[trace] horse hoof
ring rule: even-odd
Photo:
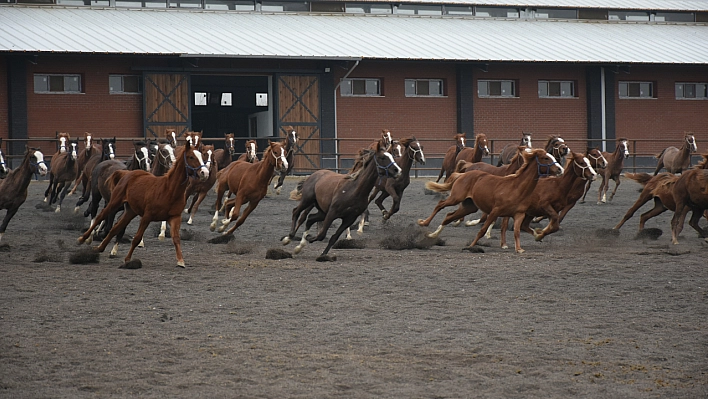
[[[189,212],[188,208],[185,208],[184,211],[184,213],[189,213]]]
[[[419,219],[417,222],[419,226],[427,226],[427,225],[423,219]]]
[[[293,251],[294,254],[298,254],[302,251],[302,247],[303,246],[299,245],[295,247]]]
[[[465,222],[465,226],[472,227],[470,226],[474,226],[480,223],[480,219],[474,219],[476,220],[472,220]]]
[[[463,220],[459,219],[449,225],[453,226],[451,227],[455,227],[459,226],[462,221]]]
[[[519,254],[525,253],[524,252],[526,251],[520,248],[515,251]]]
[[[501,248],[504,249],[508,249],[508,245],[504,244],[506,245],[502,245]]]
[[[77,245],[80,245],[84,243],[85,241],[85,240],[82,235],[82,237],[77,238]]]
[[[61,209],[60,211],[60,207],[58,207],[55,209],[55,213],[60,213]]]
[[[75,207],[74,209],[74,213],[76,214],[80,211],[80,207]]]
[[[221,226],[220,228],[219,226],[218,232],[223,233],[224,233],[224,232],[226,228],[226,226]]]
[[[183,261],[179,261],[178,260],[176,268],[177,267],[184,268],[187,266],[185,266],[185,262]]]
[[[579,201],[580,204],[584,204],[585,202],[585,200],[583,200]]]
[[[191,226],[192,224],[193,226],[193,222],[191,218],[187,221],[187,224]]]
[[[282,238],[281,243],[284,245],[288,245],[291,241],[291,240],[289,236],[286,236]]]
[[[209,230],[213,232],[214,230],[215,232],[216,226],[216,222],[214,222],[210,224],[209,229]]]

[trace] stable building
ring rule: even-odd
[[[520,140],[522,132],[530,132],[538,145],[549,135],[561,135],[574,151],[584,151],[587,145],[613,149],[615,137],[633,139],[633,149],[651,164],[650,155],[670,145],[680,146],[684,132],[694,132],[701,152],[708,146],[708,3],[704,1],[661,0],[477,1],[426,1],[422,2],[356,1],[176,0],[146,1],[96,0],[0,0],[0,138],[11,139],[5,151],[19,155],[28,140],[53,137],[58,130],[77,136],[89,131],[100,137],[158,138],[168,129],[203,132],[204,137],[216,140],[229,132],[241,138],[273,139],[283,136],[283,126],[294,126],[302,139],[297,151],[295,171],[304,174],[320,168],[345,168],[359,148],[379,137],[381,129],[390,129],[396,137],[414,135],[425,144],[426,154],[443,154],[457,132],[485,133],[498,151],[507,143]],[[435,169],[441,160],[429,155],[429,169]]]

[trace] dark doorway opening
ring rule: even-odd
[[[269,105],[263,106],[257,106],[256,101],[257,94],[269,93],[269,76],[241,76],[191,75],[191,107],[192,131],[202,131],[204,138],[223,138],[225,133],[233,133],[237,137],[257,137],[256,131],[251,127],[249,132],[249,118],[253,126],[254,115],[261,115],[269,110]],[[269,131],[268,136],[274,134]]]

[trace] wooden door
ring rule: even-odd
[[[294,151],[294,173],[310,173],[320,168],[321,151],[320,140],[321,125],[320,116],[321,112],[319,75],[277,75],[277,136],[285,137],[284,126],[291,126],[297,131],[299,138],[298,144]]]
[[[178,132],[178,136],[182,136],[191,126],[190,111],[189,75],[184,73],[144,73],[144,120],[145,138],[151,138],[163,137],[166,129],[174,129]]]

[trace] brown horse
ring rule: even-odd
[[[697,151],[697,147],[694,135],[691,133],[685,133],[682,147],[678,149],[672,146],[668,147],[655,157],[658,159],[658,164],[653,175],[657,175],[662,168],[666,168],[667,172],[672,173],[682,173],[682,171],[687,170],[690,164],[691,154]]]
[[[96,249],[100,252],[104,251],[111,239],[121,231],[137,216],[141,216],[139,227],[132,241],[130,249],[124,261],[129,262],[135,248],[142,239],[144,233],[150,222],[165,220],[170,223],[172,240],[175,248],[178,267],[185,267],[181,249],[180,235],[181,215],[186,201],[185,194],[187,180],[191,177],[206,180],[209,176],[209,171],[203,162],[201,153],[186,142],[184,147],[180,147],[177,151],[175,164],[165,176],[157,177],[145,171],[117,171],[111,177],[113,188],[110,201],[93,222],[87,231],[78,239],[78,243],[83,243],[91,234],[94,229],[109,215],[116,212],[120,207],[124,205],[124,214],[114,226]]]
[[[286,246],[295,236],[295,234],[306,218],[306,227],[300,243],[295,247],[294,252],[299,253],[307,242],[323,241],[334,220],[341,219],[341,224],[330,238],[326,247],[317,260],[328,260],[326,255],[345,230],[351,226],[368,205],[368,197],[377,180],[383,176],[388,176],[395,178],[400,175],[401,169],[395,162],[392,155],[378,142],[375,150],[368,150],[363,160],[363,167],[353,175],[344,175],[325,169],[317,171],[298,183],[296,189],[291,192],[290,199],[299,199],[299,204],[293,209],[291,230],[287,236],[282,239],[282,243]],[[317,236],[307,236],[310,229],[316,222],[323,222]],[[315,206],[318,212],[312,216],[308,214]]]
[[[191,180],[186,192],[187,203],[191,195],[192,201],[188,208],[185,208],[184,212],[190,215],[187,224],[192,225],[194,216],[198,210],[199,206],[206,197],[209,191],[214,185],[216,181],[219,168],[218,164],[214,159],[214,145],[204,145],[201,151],[204,157],[206,166],[209,170],[209,178],[202,181]]]
[[[9,174],[10,170],[5,161],[4,152],[3,154],[2,147],[2,138],[0,138],[0,179],[3,179]]]
[[[93,153],[92,154],[85,164],[81,172],[82,176],[82,183],[83,187],[82,194],[74,208],[74,213],[78,213],[80,206],[90,199],[91,187],[91,173],[97,164],[105,160],[111,160],[115,158],[115,149],[116,137],[112,139],[101,139],[101,151]]]
[[[0,181],[0,210],[4,209],[8,210],[0,226],[0,241],[6,230],[8,224],[20,207],[26,200],[29,185],[34,174],[39,173],[42,177],[47,174],[48,169],[44,160],[44,156],[40,150],[35,148],[26,148],[25,154],[21,164],[16,168],[8,172],[7,176]]]
[[[369,149],[376,151],[377,146],[377,142],[384,150],[389,151],[390,148],[394,140],[393,141],[392,135],[389,129],[382,129],[381,134],[381,138],[377,141],[370,144]]]
[[[237,161],[234,166],[228,169],[228,188],[231,194],[235,195],[234,199],[228,200],[225,204],[224,212],[227,216],[222,222],[222,226],[218,229],[226,235],[231,235],[241,225],[266,195],[269,183],[275,172],[280,172],[287,169],[288,163],[285,157],[285,151],[281,142],[270,142],[263,155],[263,159],[257,163],[252,163]],[[224,232],[232,221],[236,221],[233,226]],[[241,205],[249,204],[248,205],[241,214]],[[215,225],[216,220],[212,220],[212,225]],[[217,213],[214,218],[218,218]]]
[[[465,147],[466,133],[457,133],[453,138],[457,144],[448,148],[444,157],[439,175],[436,181],[438,183],[443,176],[449,177],[453,173],[456,165],[455,160],[460,151]]]
[[[457,155],[455,159],[455,166],[461,160],[469,162],[480,162],[483,156],[489,155],[489,150],[487,144],[487,138],[484,133],[480,133],[475,136],[475,141],[473,147],[466,147],[460,151]],[[448,177],[445,179],[449,179],[449,175]]]
[[[428,226],[436,214],[445,207],[459,204],[458,209],[447,214],[440,226],[433,233],[427,234],[431,238],[436,238],[446,225],[478,210],[482,211],[488,214],[487,220],[469,247],[473,247],[498,217],[514,217],[514,228],[515,248],[517,253],[524,253],[519,240],[521,224],[524,219],[527,209],[532,206],[529,199],[539,180],[539,175],[558,175],[563,173],[563,169],[552,155],[541,149],[523,152],[524,164],[517,173],[507,176],[497,176],[475,170],[463,173],[454,173],[449,177],[447,182],[442,184],[431,182],[426,183],[426,189],[438,192],[451,192],[447,198],[439,201],[432,213],[427,219],[417,221],[420,226]]]
[[[523,146],[527,148],[532,148],[531,133],[522,132],[522,137],[519,145],[512,144],[508,144],[501,149],[499,156],[499,160],[496,166],[502,166],[510,163],[512,158],[518,153],[517,147],[519,146]]]
[[[223,169],[233,161],[236,154],[234,134],[232,133],[226,133],[224,141],[224,148],[219,148],[214,151],[214,160],[218,166],[219,169]]]
[[[598,194],[598,200],[597,204],[606,203],[606,194],[609,188],[609,179],[615,180],[615,188],[611,195],[610,200],[612,200],[620,183],[620,175],[623,169],[624,160],[629,156],[628,146],[626,138],[618,138],[616,141],[616,147],[614,153],[601,152],[605,166],[593,166],[596,170],[602,179]],[[579,202],[583,204],[591,185],[590,180],[586,185],[584,194]]]
[[[93,138],[94,140],[93,134],[85,131],[84,136],[84,144],[85,146],[84,150],[78,153],[77,166],[78,175],[76,179],[72,188],[67,195],[70,196],[74,194],[77,189],[79,185],[83,183],[83,171],[84,167],[93,154],[99,153],[101,151],[101,147],[93,142]]]
[[[668,210],[675,211],[676,205],[673,196],[673,187],[679,176],[669,173],[664,172],[653,176],[647,173],[625,173],[625,177],[644,185],[639,197],[626,213],[622,219],[613,229],[617,230],[621,228],[623,224],[633,216],[635,212],[650,200],[654,199],[654,207],[640,216],[639,231],[643,230],[645,225],[646,221]]]
[[[671,221],[672,235],[672,244],[678,244],[678,237],[682,230],[687,212],[692,210],[693,214],[688,223],[700,233],[701,237],[708,237],[708,233],[698,227],[698,222],[700,218],[708,208],[708,169],[698,168],[694,168],[681,174],[674,185],[672,193],[676,206],[675,212]],[[702,166],[706,166],[705,160]]]
[[[245,145],[246,152],[240,155],[237,160],[239,161],[243,161],[251,163],[258,162],[259,160],[257,154],[258,149],[256,140],[248,140]]]
[[[284,148],[286,155],[286,159],[288,163],[288,166],[286,170],[280,172],[277,182],[274,184],[273,188],[275,191],[276,195],[279,195],[286,176],[290,174],[294,166],[294,152],[299,138],[297,132],[290,126],[286,126],[282,128],[286,133],[285,139],[281,141],[281,144]]]
[[[68,147],[62,152],[59,151],[53,155],[51,162],[51,166],[49,174],[49,185],[45,192],[44,202],[50,206],[59,200],[55,212],[58,213],[61,211],[61,205],[69,189],[71,184],[77,177],[78,140],[74,141],[70,141],[64,146]]]
[[[169,128],[165,130],[164,137],[168,140],[170,144],[174,149],[178,148],[179,144],[178,139],[177,140],[178,135],[177,131],[174,129]]]
[[[66,153],[70,148],[70,137],[69,133],[61,132],[57,132],[56,139],[57,137],[57,153]]]
[[[210,225],[210,230],[213,231],[216,229],[216,223],[218,220],[218,213],[223,210],[224,205],[226,201],[230,196],[228,183],[230,170],[237,162],[233,162],[228,165],[217,172],[216,184],[214,186],[214,190],[216,194],[216,200],[214,205],[215,213],[212,223]],[[260,162],[257,155],[257,144],[255,140],[248,140],[246,143],[246,152],[239,157],[237,161],[252,163]]]
[[[588,148],[586,154],[592,165],[595,170],[600,174],[602,170],[606,168],[608,163],[602,152],[596,147],[594,148]],[[579,202],[581,203],[585,203],[585,197],[591,186],[594,180],[588,180],[585,184],[584,190],[581,198]]]
[[[162,176],[166,174],[172,166],[176,160],[174,153],[174,149],[170,143],[170,140],[163,138],[159,138],[156,143],[157,148],[154,151],[152,163],[151,173],[156,176]],[[162,221],[160,231],[157,239],[161,241],[165,239],[166,235],[166,221]]]
[[[544,147],[546,151],[554,156],[558,161],[564,160],[566,155],[570,154],[570,150],[565,141],[560,136],[554,135],[550,135]]]

